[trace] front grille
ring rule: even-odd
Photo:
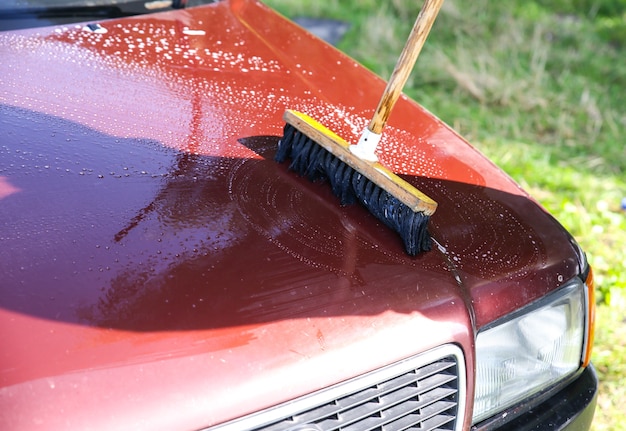
[[[215,428],[215,430],[224,431],[232,429],[262,431],[296,431],[301,430],[350,431],[458,430],[462,423],[465,394],[465,375],[462,355],[459,349],[453,346],[445,346],[425,354],[419,355],[290,402]]]

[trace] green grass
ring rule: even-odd
[[[626,326],[626,214],[620,208],[620,201],[626,194],[626,60],[626,0],[512,0],[507,2],[446,0],[405,92],[458,131],[529,191],[572,233],[587,252],[596,276],[598,307],[598,320],[593,360],[601,379],[599,405],[594,422],[594,430],[626,430],[626,416],[621,406],[626,405],[626,349],[623,342]],[[266,0],[268,4],[288,16],[314,16],[347,20],[352,26],[338,47],[381,76],[388,77],[421,5],[416,1],[332,0],[318,2],[307,0]]]

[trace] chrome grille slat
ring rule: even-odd
[[[341,413],[339,419],[342,423],[344,427],[357,421],[370,416],[372,411],[379,411],[383,417],[375,422],[380,425],[390,421],[395,420],[396,410],[394,407],[401,403],[403,403],[399,410],[400,414],[409,411],[416,411],[427,406],[431,403],[452,395],[457,391],[451,390],[433,390],[432,397],[426,400],[416,401],[411,401],[411,399],[422,395],[419,391],[407,389],[399,391],[380,398],[376,406],[365,404],[351,410]],[[323,429],[331,429],[330,427],[324,426]],[[326,425],[323,421],[322,424]]]
[[[417,427],[420,430],[433,430],[441,427],[453,421],[455,417],[447,416],[438,416],[424,420],[422,416],[418,414],[412,414],[403,417],[389,424],[385,425],[380,429],[383,431],[402,431]]]
[[[381,431],[401,431],[417,427],[421,430],[425,429],[430,430],[440,427],[454,420],[454,417],[441,415],[432,417],[425,419],[423,415],[414,413],[400,417],[393,422],[391,422],[381,427]],[[449,407],[453,407],[450,404]]]
[[[210,431],[289,431],[303,425],[314,425],[324,431],[403,431],[415,429],[437,431],[449,430],[458,431],[463,423],[465,382],[464,362],[460,349],[454,346],[443,346],[432,351],[400,362],[278,406],[210,429]]]
[[[437,416],[424,421],[421,425],[421,430],[432,431],[444,429],[443,427],[449,424],[454,419],[447,416]]]
[[[341,418],[341,431],[357,431],[375,429],[386,426],[390,429],[397,429],[389,425],[404,417],[413,416],[412,422],[416,423],[427,420],[438,414],[455,406],[455,403],[444,402],[438,404],[439,408],[435,409],[432,408],[432,403],[455,394],[456,390],[442,390],[434,390],[433,398],[420,401],[413,401],[409,398],[404,400],[402,404],[393,401],[392,405],[387,405],[383,402],[377,411],[381,413],[379,417],[374,417],[371,413],[372,409],[368,410],[369,415],[361,414],[358,418],[354,417],[344,420],[343,414]],[[329,426],[330,424],[322,421],[320,424],[323,430],[334,429],[340,429],[336,426]],[[421,408],[421,413],[414,413],[420,411]]]
[[[342,422],[347,425],[361,418],[359,411],[368,414],[371,410],[365,403],[374,399],[380,399],[381,407],[386,408],[394,404],[422,394],[455,379],[455,375],[446,377],[435,373],[444,371],[455,364],[439,362],[420,369],[418,373],[414,371],[382,383],[375,387],[371,387],[350,396],[343,397],[328,404],[298,415],[298,423],[304,423],[317,422],[327,417],[342,413]],[[411,389],[410,384],[421,381],[419,386]],[[395,402],[388,401],[389,394],[393,394]],[[402,392],[394,393],[399,387]],[[448,392],[445,396],[450,396]],[[426,378],[420,381],[424,376]]]

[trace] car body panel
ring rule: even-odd
[[[571,238],[557,222],[503,173],[441,121],[404,96],[389,120],[380,160],[438,201],[439,207],[430,224],[435,249],[414,258],[405,255],[399,238],[360,207],[341,207],[326,184],[311,183],[271,160],[283,128],[282,112],[288,108],[306,112],[354,142],[376,104],[385,82],[334,49],[255,1],[234,0],[186,10],[100,22],[106,32],[88,30],[81,25],[0,33],[0,110],[3,138],[0,147],[0,270],[4,276],[0,284],[0,410],[13,412],[0,418],[0,424],[13,429],[43,426],[47,429],[200,428],[276,404],[445,343],[457,343],[465,352],[467,370],[473,370],[473,334],[482,326],[545,295],[579,273],[581,264]],[[473,380],[468,378],[468,397],[473,394]]]

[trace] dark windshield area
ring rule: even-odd
[[[0,11],[33,8],[52,8],[75,7],[108,6],[118,6],[122,7],[126,4],[137,3],[152,3],[157,4],[161,3],[163,8],[178,2],[179,4],[190,3],[207,3],[207,1],[189,0],[161,0],[147,0],[143,1],[131,0],[2,0],[0,3]]]
[[[95,20],[145,14],[174,9],[196,6],[203,4],[212,3],[218,0],[2,0],[0,4],[0,31],[84,22],[91,22]]]

